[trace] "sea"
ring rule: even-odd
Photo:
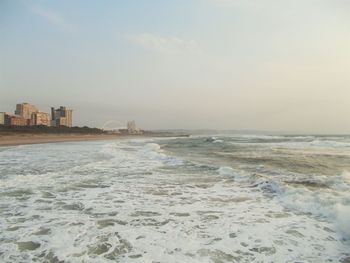
[[[190,262],[350,262],[350,136],[219,134],[203,134],[172,138],[141,138],[104,141],[72,142],[0,147],[0,262]]]

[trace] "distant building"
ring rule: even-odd
[[[6,113],[4,112],[0,112],[0,125],[5,125],[5,117]]]
[[[39,112],[38,108],[32,104],[26,103],[16,104],[15,114],[8,114],[4,112],[0,112],[0,125],[13,126],[23,126],[40,125],[51,126],[50,125],[57,127],[61,126],[72,127],[72,110],[62,106],[60,108],[56,109],[52,107],[51,110],[52,115],[50,119],[50,114],[43,112]]]
[[[67,107],[60,106],[60,108],[56,109],[53,106],[51,109],[51,126],[59,127],[60,126],[72,127],[72,112],[73,110],[65,108]]]
[[[132,121],[127,122],[127,132],[130,134],[138,134],[142,133],[142,131],[136,127],[136,124],[134,120]]]
[[[21,116],[26,119],[31,119],[32,113],[34,113],[38,112],[38,111],[37,107],[28,103],[21,103],[16,105],[15,115]]]
[[[135,121],[131,121],[127,122],[127,129],[129,133],[134,133],[136,130],[136,125]]]
[[[28,126],[30,124],[30,120],[29,119],[25,119],[24,117],[19,115],[15,115],[5,114],[5,122],[4,122],[6,126]]]
[[[31,125],[41,125],[50,126],[50,115],[48,113],[42,112],[34,112],[36,113],[32,113],[31,120]]]

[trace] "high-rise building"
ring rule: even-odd
[[[60,126],[72,127],[73,118],[72,116],[72,112],[73,110],[65,108],[67,107],[60,106],[60,108],[56,109],[53,106],[51,109],[51,126],[59,127]]]
[[[41,125],[50,126],[50,115],[48,113],[42,112],[34,112],[36,113],[32,113],[31,120],[31,124],[34,125]]]
[[[17,115],[21,116],[26,119],[31,119],[32,113],[34,113],[38,112],[38,111],[37,107],[28,103],[21,103],[16,105],[15,115]]]

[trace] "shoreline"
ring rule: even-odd
[[[134,135],[130,135],[108,134],[70,134],[72,133],[64,134],[35,134],[31,133],[21,134],[16,133],[16,134],[0,134],[0,147],[11,146],[38,144],[52,143],[67,142],[89,141],[108,140],[124,139],[133,138],[141,138],[148,137],[150,136]]]

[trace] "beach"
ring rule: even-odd
[[[121,137],[125,137],[125,136],[113,134],[70,134],[72,133],[66,134],[49,134],[17,133],[9,133],[1,134],[0,132],[0,146],[22,145],[31,144],[53,143],[58,142],[81,141],[107,140],[111,140],[116,139]]]
[[[8,146],[23,145],[32,144],[55,143],[63,142],[84,141],[113,140],[118,139],[143,138],[171,137],[187,137],[190,135],[180,133],[162,132],[146,132],[143,134],[116,134],[100,133],[102,134],[94,133],[31,133],[9,132],[0,133],[0,146]]]

